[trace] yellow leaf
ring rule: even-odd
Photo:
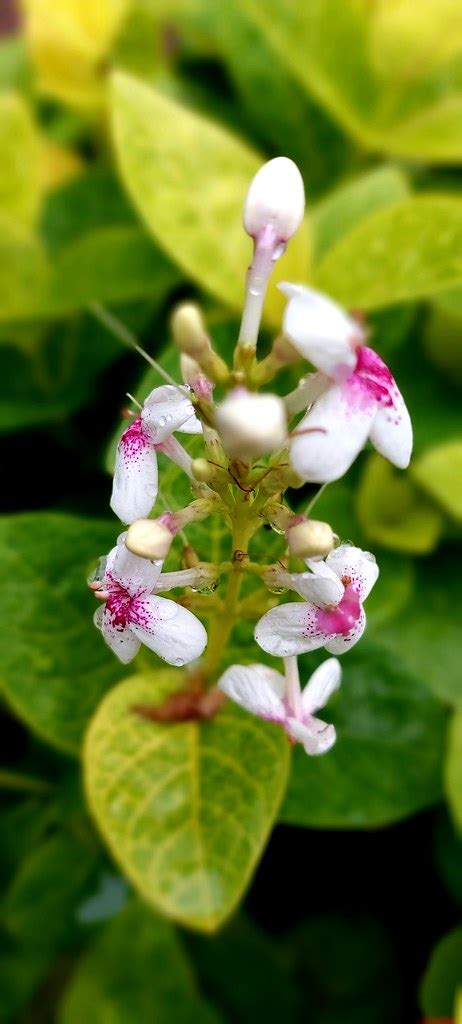
[[[132,0],[22,0],[25,16],[25,31],[32,60],[37,70],[40,88],[45,92],[73,105],[93,108],[101,101],[105,61],[131,5]]]

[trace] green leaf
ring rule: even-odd
[[[330,193],[313,211],[314,247],[314,258],[319,261],[331,247],[357,224],[373,213],[405,198],[409,191],[407,181],[403,173],[395,167],[385,165],[364,173]]]
[[[212,937],[189,933],[185,935],[186,944],[198,975],[201,987],[222,1011],[227,1021],[237,1021],[241,1024],[252,1024],[256,1021],[263,1021],[267,1024],[293,1024],[301,1019],[298,1014],[298,997],[287,952],[287,942],[276,942],[274,938],[258,927],[251,919],[239,913],[220,934]]]
[[[330,702],[325,712],[326,719],[335,723],[338,741],[326,756],[309,759],[301,747],[295,750],[292,774],[281,818],[287,823],[322,828],[372,828],[398,821],[438,801],[441,795],[441,763],[445,726],[445,712],[408,671],[398,658],[380,646],[364,641],[360,649],[356,648],[342,659],[344,677],[339,695]],[[307,678],[314,666],[307,658],[303,678]]]
[[[366,21],[360,6],[352,0],[313,0],[308,4],[301,4],[294,0],[267,0],[264,5],[255,0],[240,0],[243,10],[250,15],[290,70],[308,90],[345,129],[364,144],[372,143],[372,132],[367,122],[376,108],[378,93],[376,80],[368,61]]]
[[[333,245],[316,270],[316,284],[347,306],[366,310],[426,297],[462,283],[462,200],[437,194],[413,197],[376,212],[360,223]]]
[[[411,467],[412,478],[439,504],[458,522],[462,522],[462,440],[454,440],[430,449],[421,456]]]
[[[458,831],[462,831],[462,711],[459,707],[453,714],[449,727],[447,748],[444,777],[445,790],[454,823]]]
[[[455,1007],[456,990],[462,985],[462,926],[450,932],[440,940],[433,951],[421,984],[420,995],[420,1001],[423,1012],[427,1015],[433,1017],[447,1017],[452,1019]]]
[[[8,934],[26,946],[51,949],[58,948],[76,928],[75,912],[94,875],[99,856],[97,847],[90,842],[84,843],[64,834],[57,833],[32,850],[22,863],[6,894],[1,908],[0,919]]]
[[[223,128],[182,106],[174,100],[125,74],[119,73],[114,76],[112,86],[112,105],[114,140],[121,174],[127,190],[147,227],[167,253],[191,278],[232,308],[240,309],[243,299],[245,270],[249,262],[251,245],[242,228],[242,207],[248,187],[262,160],[257,154]],[[305,276],[308,264],[307,227],[302,226],[277,265],[274,277],[278,280]],[[273,286],[267,306],[268,315],[273,322],[284,303]]]
[[[417,679],[443,701],[456,704],[462,700],[462,682],[460,672],[460,625],[454,610],[458,607],[459,580],[454,568],[459,555],[456,549],[416,564],[416,580],[409,603],[404,609],[397,609],[397,617],[383,626],[380,633],[380,639]]]
[[[0,986],[2,997],[0,1008],[0,1024],[10,1024],[18,1020],[18,1014],[23,1008],[39,985],[44,982],[46,976],[51,966],[51,958],[50,951],[45,948],[25,949],[3,942],[0,951]]]
[[[16,223],[0,213],[0,321],[28,318],[40,303],[42,292],[45,285],[48,266],[44,253],[39,243],[24,226]]]
[[[49,283],[37,314],[54,316],[65,315],[84,308],[94,302],[105,303],[120,303],[145,298],[162,301],[167,293],[178,281],[178,272],[165,259],[142,230],[131,226],[119,226],[100,229],[87,234],[72,244],[62,249],[51,271]]]
[[[41,196],[40,177],[37,170],[40,154],[40,141],[30,112],[21,95],[11,92],[0,93],[0,149],[2,156],[0,167],[0,213],[20,222],[27,226],[33,224],[37,215]]]
[[[82,734],[103,693],[123,675],[123,670],[91,623],[95,602],[86,586],[86,577],[98,560],[113,545],[117,531],[117,525],[52,513],[32,513],[0,518],[0,547],[3,570],[9,584],[0,591],[3,655],[0,680],[4,696],[14,711],[35,732],[56,747],[74,753],[78,752]]]
[[[190,1024],[211,1024],[219,1020],[213,1011],[197,993],[193,976],[178,939],[171,925],[140,903],[132,903],[108,924],[80,961],[65,993],[58,1017],[59,1024],[80,1024],[85,1020],[109,1021],[113,1024],[126,1024],[137,1021],[147,1024]]]
[[[215,930],[230,915],[241,898],[264,847],[285,790],[289,760],[288,744],[281,730],[248,716],[229,704],[209,723],[188,722],[168,726],[148,721],[133,712],[133,706],[156,703],[169,692],[181,687],[182,674],[162,669],[150,676],[136,676],[114,689],[100,705],[88,732],[85,750],[85,770],[88,799],[98,825],[117,862],[144,898],[169,916],[193,928],[207,932]]]
[[[422,555],[433,551],[437,544],[442,531],[443,521],[441,514],[414,486],[408,476],[396,471],[380,455],[370,455],[364,467],[357,495],[357,510],[358,520],[366,538],[387,548],[409,554]]]

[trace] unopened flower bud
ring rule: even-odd
[[[324,558],[333,550],[335,542],[333,531],[328,523],[312,520],[305,520],[290,527],[285,534],[291,554],[302,559],[311,558]]]
[[[210,483],[216,478],[216,469],[206,458],[198,458],[192,461],[192,471],[194,478],[200,482]]]
[[[136,555],[152,560],[163,560],[167,555],[173,539],[173,534],[166,526],[154,520],[144,519],[139,519],[129,526],[125,542],[127,549]]]
[[[244,459],[250,459],[277,449],[285,445],[287,440],[287,422],[284,404],[279,397],[271,394],[253,394],[242,388],[237,388],[218,407],[216,413],[216,425],[221,437],[224,449],[229,456]]]
[[[244,227],[248,234],[254,238],[268,226],[273,227],[277,238],[280,242],[285,242],[294,235],[302,222],[305,203],[303,180],[295,163],[287,157],[277,157],[264,164],[253,178],[246,197],[244,208]]]
[[[191,303],[183,303],[174,311],[171,322],[172,331],[175,342],[181,351],[193,358],[199,358],[210,351],[211,347],[210,340],[206,332],[201,313],[198,307]]]

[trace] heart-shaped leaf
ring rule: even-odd
[[[89,729],[85,749],[86,787],[90,806],[101,831],[121,867],[143,897],[171,917],[201,931],[213,931],[230,915],[244,892],[270,832],[286,786],[290,750],[282,730],[248,716],[229,704],[209,722],[186,722],[168,725],[146,720],[133,710],[137,705],[151,705],[181,684],[181,674],[163,669],[151,676],[135,676],[113,689],[100,706]]]

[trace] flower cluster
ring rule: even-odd
[[[105,640],[123,664],[133,660],[142,643],[171,666],[194,666],[181,682],[190,693],[189,708],[219,708],[220,700],[204,701],[204,693],[225,694],[250,712],[283,727],[291,742],[300,742],[309,755],[325,753],[335,742],[335,729],[314,716],[340,684],[341,668],[336,656],[324,661],[301,691],[296,657],[319,648],[339,656],[359,640],[367,624],[363,605],[380,572],[373,555],[335,537],[330,527],[288,507],[286,489],[335,481],[347,471],[367,441],[395,465],[405,469],[411,456],[412,432],[406,405],[388,368],[368,344],[364,323],[339,307],[333,300],[301,284],[280,284],[287,299],[282,332],[265,358],[257,360],[257,341],[265,295],[272,269],[304,218],[304,187],[296,165],[280,157],[262,167],[250,186],[244,209],[244,227],[253,240],[253,258],[248,271],[244,311],[231,368],[214,349],[197,308],[186,303],[175,312],[172,322],[173,338],[181,353],[182,383],[175,383],[158,367],[167,382],[152,390],[121,436],[117,451],[111,506],[126,528],[90,584],[101,604],[94,619]],[[267,654],[284,660],[284,675],[264,663],[220,666],[228,661],[226,645],[236,622],[254,618],[256,644]],[[188,479],[193,499],[183,508],[168,508],[155,515],[159,491],[157,452],[174,462]],[[216,516],[230,533],[230,549],[217,561],[201,561],[187,536],[190,526]],[[286,551],[282,558],[255,562],[248,550],[252,538],[264,526],[285,535]],[[283,367],[293,373],[297,386],[284,398],[266,389]],[[193,458],[175,434],[196,434],[202,451]],[[163,561],[178,548],[176,569],[163,572]],[[274,595],[288,592],[302,599],[278,603]],[[158,595],[174,590],[173,599]],[[303,361],[313,370],[306,375]]]

